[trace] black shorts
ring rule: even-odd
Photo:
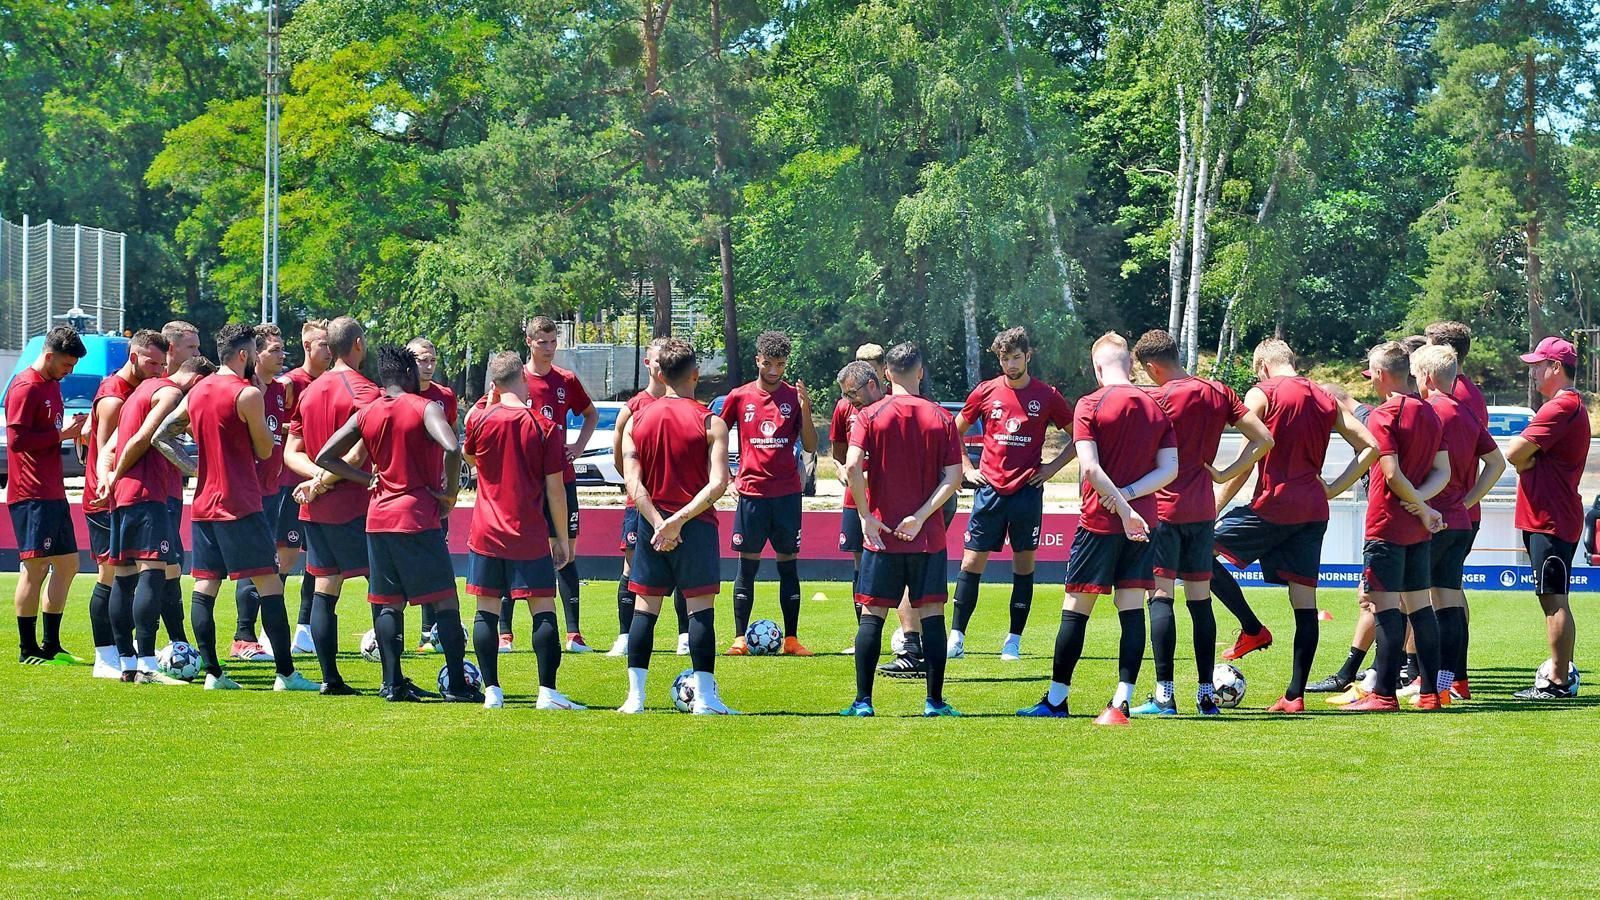
[[[1287,525],[1268,522],[1247,505],[1232,509],[1217,522],[1215,528],[1215,549],[1217,554],[1240,569],[1259,559],[1264,582],[1271,584],[1297,584],[1314,587],[1318,584],[1323,540],[1327,527],[1326,520]]]
[[[760,497],[741,495],[737,497],[732,535],[730,541],[732,550],[741,553],[760,553],[769,542],[776,554],[797,554],[799,550],[801,527],[801,493],[795,493],[779,497]]]
[[[1431,540],[1430,587],[1438,589],[1462,590],[1464,563],[1473,546],[1475,531],[1468,529],[1450,529],[1435,534]]]
[[[115,508],[111,511],[111,560],[114,565],[129,566],[141,561],[153,561],[172,565],[180,562],[182,551],[165,501],[149,501]]]
[[[382,532],[366,534],[367,555],[370,559],[370,573],[368,577],[368,601],[373,604],[394,605],[400,604],[421,605],[457,598],[455,575],[447,544],[441,528],[416,533]]]
[[[1564,595],[1569,593],[1570,587],[1571,564],[1577,550],[1577,543],[1564,541],[1550,534],[1534,532],[1523,532],[1523,542],[1530,560],[1536,593],[1540,595]]]
[[[567,482],[565,486],[565,494],[567,505],[567,516],[568,520],[567,535],[569,539],[576,539],[579,533],[579,516],[577,486],[575,482]],[[549,535],[553,535],[558,533],[552,518],[548,504],[546,502],[543,506],[543,511]]]
[[[1090,531],[1079,525],[1074,536],[1065,578],[1065,588],[1068,593],[1108,594],[1116,590],[1152,590],[1155,586],[1152,566],[1153,556],[1150,541],[1133,541],[1121,533],[1105,534]]]
[[[300,520],[301,506],[292,499],[292,488],[284,487],[273,497],[266,498],[265,504],[272,517],[275,545],[279,548],[299,550],[305,547],[305,523]]]
[[[277,572],[276,548],[266,515],[258,512],[235,520],[192,521],[193,545],[192,575],[197,579],[220,580],[224,577],[236,581]]]
[[[497,599],[508,596],[514,600],[556,596],[555,572],[550,556],[529,560],[511,560],[483,555],[469,549],[466,593],[471,596]]]
[[[109,509],[95,512],[85,512],[85,519],[92,556],[97,564],[109,564],[111,560],[110,550],[111,544],[111,515]]]
[[[699,518],[688,520],[680,530],[681,542],[672,550],[663,553],[650,545],[655,529],[645,517],[639,516],[637,538],[630,572],[629,589],[637,595],[649,597],[667,597],[680,590],[686,597],[715,596],[720,590],[720,545],[717,524]]]
[[[841,552],[860,553],[864,550],[864,535],[858,510],[853,507],[847,507],[842,510],[839,538],[839,548]]]
[[[345,524],[304,523],[306,547],[306,573],[314,577],[334,577],[347,578],[368,576],[370,567],[365,520],[364,515]]]
[[[181,567],[185,556],[185,547],[182,540],[183,530],[183,501],[181,497],[169,497],[166,502],[175,554],[174,564]]]
[[[875,551],[869,548],[863,554],[855,599],[860,605],[884,608],[897,607],[908,592],[913,608],[945,604],[948,598],[947,553],[944,549],[930,553],[891,553]]]
[[[958,505],[959,491],[956,491],[947,501],[942,508],[944,524],[947,529],[958,512]]]
[[[624,513],[619,540],[618,549],[625,553],[632,553],[638,541],[638,525],[640,517],[635,506],[626,506]]]
[[[1399,593],[1427,591],[1432,577],[1431,554],[1431,541],[1423,541],[1415,544],[1403,545],[1381,540],[1369,539],[1364,543],[1362,580],[1361,585],[1363,592]]]
[[[1012,552],[1029,552],[1037,550],[1041,528],[1044,489],[1042,485],[1024,485],[1011,495],[1001,494],[986,484],[976,490],[964,540],[964,548],[969,551],[990,552],[999,551],[1008,539]]]
[[[78,550],[75,533],[70,517],[70,507],[67,500],[29,499],[8,504],[20,558],[24,560],[77,554]]]
[[[1197,582],[1210,580],[1215,548],[1215,522],[1209,520],[1200,522],[1178,523],[1160,522],[1151,535],[1153,574],[1158,578]]]

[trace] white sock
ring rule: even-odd
[[[136,671],[138,667],[136,658],[131,656],[119,657],[119,666],[120,670],[125,672],[132,671]]]
[[[297,624],[296,629],[295,638],[298,639],[301,635],[309,636],[311,632],[309,624]]]
[[[1067,701],[1070,691],[1070,685],[1052,681],[1049,686],[1046,699],[1052,705],[1058,706]]]
[[[1135,685],[1124,682],[1119,682],[1116,689],[1113,700],[1113,705],[1122,705],[1130,702],[1135,690]]]
[[[1376,685],[1376,681],[1377,677],[1375,668],[1369,670],[1366,676],[1362,681],[1360,686],[1362,690],[1368,693],[1372,692]]]
[[[540,686],[538,689],[538,695],[537,700],[540,702],[545,702],[553,700],[559,693],[551,688]],[[631,672],[634,670],[630,670],[630,692],[631,690]]]
[[[95,647],[96,660],[103,665],[116,670],[119,666],[119,659],[116,648],[113,644],[112,646]]]
[[[960,630],[950,630],[950,643],[959,643],[964,642],[964,632]]]
[[[1007,643],[1020,643],[1020,634],[1012,633],[1008,633],[1007,638]]]
[[[1175,691],[1174,682],[1170,681],[1158,681],[1156,685],[1155,697],[1158,702],[1165,704],[1173,702]]]
[[[157,671],[157,659],[153,656],[142,656],[138,658],[137,667],[139,671],[153,673]]]
[[[709,699],[714,699],[718,697],[716,681],[712,672],[698,671],[693,672],[693,680],[696,696]]]
[[[628,671],[629,693],[630,700],[636,698],[642,701],[645,695],[645,687],[648,669],[629,667]]]

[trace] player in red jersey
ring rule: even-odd
[[[467,591],[478,602],[472,637],[485,687],[485,708],[501,708],[505,699],[498,678],[498,611],[503,594],[529,603],[539,678],[538,710],[583,710],[555,687],[562,646],[554,608],[555,568],[571,554],[564,534],[549,535],[542,510],[547,499],[556,514],[564,513],[564,447],[546,423],[527,408],[521,358],[514,352],[495,353],[488,365],[490,404],[469,417],[462,449],[465,460],[478,471],[478,492],[468,536],[469,557]],[[563,522],[565,515],[552,515]]]
[[[856,693],[854,702],[840,713],[846,716],[875,716],[872,700],[874,676],[882,648],[882,632],[887,611],[900,605],[907,593],[920,621],[926,673],[925,718],[960,715],[943,697],[947,644],[943,609],[948,598],[945,503],[959,490],[962,448],[953,417],[917,393],[925,372],[919,347],[907,341],[892,348],[885,358],[891,393],[860,412],[852,429],[846,466],[849,485],[861,522],[865,547],[855,598],[863,607],[855,643]],[[844,367],[837,379],[844,396],[855,396],[876,373],[859,361]]]
[[[465,643],[453,566],[440,522],[455,504],[461,468],[460,449],[454,429],[439,406],[422,397],[414,353],[402,347],[384,346],[378,351],[378,374],[383,387],[379,398],[361,404],[320,450],[316,461],[325,471],[296,490],[304,496],[325,495],[341,480],[362,488],[371,497],[364,520],[371,566],[368,594],[384,672],[383,698],[392,702],[412,702],[435,695],[420,689],[402,674],[405,606],[435,604],[440,641],[446,663],[440,680],[446,702],[485,702],[486,697],[466,680]],[[354,466],[346,458],[360,444],[366,447],[374,472]],[[340,346],[337,320],[331,334],[336,353]],[[318,634],[319,654],[324,642]]]
[[[692,711],[696,714],[733,714],[722,701],[714,675],[716,652],[714,602],[720,587],[720,555],[715,501],[726,491],[730,478],[727,457],[728,437],[726,424],[693,398],[699,369],[692,345],[671,338],[657,352],[657,371],[668,389],[663,397],[641,408],[629,419],[623,432],[624,477],[640,521],[630,586],[637,597],[629,635],[628,658],[628,695],[619,713],[643,713],[654,628],[665,598],[677,589],[683,592],[690,617],[689,634],[693,694]]]
[[[1536,593],[1546,617],[1550,652],[1548,676],[1537,678],[1534,685],[1513,695],[1518,700],[1562,700],[1576,697],[1576,685],[1569,683],[1568,671],[1573,659],[1575,628],[1568,598],[1571,563],[1582,532],[1584,516],[1579,488],[1587,457],[1592,430],[1585,401],[1573,385],[1578,358],[1574,345],[1559,337],[1546,337],[1531,352],[1520,357],[1530,368],[1530,375],[1545,401],[1522,433],[1511,441],[1505,456],[1519,473],[1514,526],[1520,530],[1532,566]]]
[[[735,480],[736,506],[731,546],[741,559],[734,589],[734,638],[727,655],[748,655],[746,632],[754,603],[754,589],[764,547],[770,543],[776,558],[784,636],[782,651],[786,655],[809,656],[813,654],[799,642],[797,632],[801,598],[798,563],[801,517],[802,477],[795,448],[796,439],[808,454],[816,451],[816,432],[811,418],[812,402],[803,382],[792,385],[782,379],[793,347],[786,333],[769,330],[758,335],[756,343],[757,379],[733,389],[726,398],[720,415],[730,430],[738,429],[739,471]]]
[[[30,665],[49,664],[70,665],[82,662],[60,645],[60,627],[72,580],[77,570],[77,545],[67,503],[61,461],[61,443],[78,438],[88,418],[79,415],[66,422],[60,384],[87,352],[80,336],[70,326],[59,326],[47,333],[40,357],[15,377],[6,395],[7,461],[7,501],[21,562],[20,574],[14,597],[19,635],[19,662]],[[43,607],[44,637],[41,645],[38,632],[41,602]]]
[[[1457,361],[1457,374],[1455,382],[1447,387],[1447,392],[1465,409],[1486,426],[1488,422],[1487,402],[1481,390],[1465,373],[1465,362],[1470,350],[1472,333],[1470,327],[1460,322],[1447,321],[1432,323],[1423,330],[1429,344],[1447,346],[1455,352]],[[1480,521],[1481,511],[1474,511],[1472,520],[1475,524]]]
[[[1214,487],[1247,472],[1274,445],[1270,434],[1257,415],[1249,411],[1230,387],[1189,374],[1180,363],[1177,342],[1164,330],[1152,330],[1140,337],[1132,353],[1158,387],[1150,393],[1172,421],[1178,444],[1179,473],[1172,484],[1156,493],[1158,522],[1151,536],[1155,589],[1149,597],[1150,637],[1157,689],[1147,703],[1130,711],[1130,715],[1176,715],[1175,682],[1176,623],[1173,608],[1177,581],[1183,581],[1186,605],[1193,621],[1193,642],[1197,674],[1197,710],[1203,714],[1218,714],[1213,691],[1216,622],[1209,597],[1216,511]],[[1229,426],[1236,427],[1247,441],[1234,460],[1220,470],[1214,465],[1223,432]]]
[[[883,348],[874,342],[857,347],[855,359],[869,364],[874,370],[875,378],[871,379],[871,398],[841,396],[837,402],[831,417],[829,430],[830,452],[836,464],[837,476],[843,486],[843,496],[838,549],[852,554],[854,561],[852,580],[852,600],[858,583],[861,558],[863,547],[859,515],[848,485],[848,478],[844,466],[847,458],[849,435],[860,410],[882,398],[884,377],[882,365]],[[842,652],[846,655],[854,654],[854,642]],[[858,624],[861,612],[860,603],[855,603],[855,612]]]
[[[121,679],[121,658],[134,659],[132,596],[122,590],[111,555],[111,513],[108,503],[98,498],[100,483],[109,477],[113,462],[116,430],[123,403],[143,380],[164,377],[168,342],[158,331],[144,330],[135,333],[128,343],[129,356],[124,365],[101,382],[92,401],[85,458],[84,514],[99,575],[88,606],[96,650],[93,672],[94,678]]]
[[[979,587],[989,555],[1009,543],[1012,554],[1012,587],[1009,631],[1001,646],[1001,660],[1020,660],[1020,640],[1031,610],[1035,561],[1042,520],[1044,485],[1076,455],[1071,444],[1047,464],[1042,461],[1048,427],[1070,432],[1072,412],[1058,390],[1028,374],[1033,350],[1026,330],[1017,326],[995,335],[990,348],[1000,363],[1001,375],[979,384],[967,398],[954,423],[960,435],[976,422],[983,427],[983,453],[976,468],[964,451],[961,460],[966,481],[977,486],[964,542],[963,558],[957,578],[947,658],[963,658],[965,633],[978,601]]]
[[[288,490],[280,487],[283,475],[283,446],[287,430],[292,384],[282,375],[285,353],[281,330],[275,324],[263,323],[255,327],[257,350],[253,382],[261,391],[266,424],[273,440],[273,451],[267,458],[257,461],[256,468],[259,485],[263,498],[263,514],[276,535],[277,520]],[[236,628],[229,654],[230,659],[246,661],[273,661],[273,656],[258,642],[255,627],[260,607],[261,595],[252,578],[237,583],[235,592]],[[276,549],[277,569],[281,579],[294,563],[293,554],[280,546]]]
[[[447,385],[433,381],[438,359],[437,349],[431,340],[419,336],[406,343],[406,348],[412,352],[417,361],[420,388],[419,395],[439,406],[453,429],[459,424],[459,403],[453,390]],[[432,606],[424,605],[421,612],[422,635],[416,652],[431,652],[436,645],[436,632]],[[447,518],[440,522],[448,542],[449,522]]]
[[[301,507],[293,498],[293,490],[302,480],[304,476],[285,464],[281,472],[279,502],[274,524],[279,556],[279,572],[286,574],[299,568],[305,548],[305,527],[301,517]],[[289,384],[286,396],[288,415],[287,421],[292,421],[300,400],[312,383],[332,366],[333,358],[328,342],[328,319],[311,319],[302,324],[301,341],[304,359],[301,366],[288,371],[285,377]],[[292,652],[306,654],[315,653],[311,630],[316,578],[308,572],[303,572],[300,579],[300,600]]]
[[[188,642],[184,621],[184,599],[182,589],[182,569],[184,554],[182,522],[183,508],[183,483],[181,479],[171,485],[172,491],[166,502],[177,547],[176,562],[168,566],[161,604],[161,622],[171,641]],[[181,319],[167,322],[162,328],[162,334],[168,340],[167,365],[166,370],[169,376],[180,371],[186,362],[200,356],[200,337],[198,327]]]
[[[1171,483],[1178,474],[1177,438],[1169,418],[1152,396],[1131,383],[1132,358],[1125,338],[1109,332],[1096,341],[1090,351],[1099,389],[1077,401],[1072,429],[1081,471],[1081,511],[1066,574],[1066,591],[1049,688],[1038,703],[1017,712],[1028,717],[1066,717],[1072,676],[1082,652],[1085,629],[1098,595],[1111,593],[1122,628],[1118,658],[1119,682],[1111,702],[1095,721],[1096,725],[1125,725],[1142,658],[1145,639],[1143,603],[1146,592],[1155,588],[1149,535],[1157,518],[1156,492]]]
[[[368,496],[360,484],[347,480],[326,481],[315,458],[357,410],[375,402],[383,392],[359,371],[367,355],[363,328],[353,317],[343,316],[330,321],[326,336],[336,363],[308,387],[300,397],[291,418],[284,456],[284,465],[307,480],[295,488],[307,546],[307,573],[315,579],[311,620],[312,640],[325,683],[342,683],[337,664],[338,632],[336,606],[345,580],[369,575],[367,528]]]

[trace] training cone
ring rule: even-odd
[[[1328,610],[1320,610],[1318,614],[1318,620],[1325,622],[1329,622],[1333,621],[1333,615]]]
[[[828,600],[827,594],[821,591],[818,591],[813,594],[811,599],[815,602],[820,602]]]

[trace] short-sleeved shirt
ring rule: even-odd
[[[1216,518],[1214,483],[1206,466],[1215,459],[1224,429],[1242,419],[1249,412],[1236,393],[1224,384],[1195,376],[1185,376],[1152,389],[1150,393],[1171,421],[1177,438],[1179,471],[1173,482],[1156,493],[1160,521],[1176,524],[1211,521]]]
[[[1485,425],[1450,395],[1434,392],[1427,399],[1441,423],[1441,448],[1449,454],[1451,475],[1446,487],[1429,502],[1442,515],[1447,530],[1471,529],[1472,518],[1464,500],[1478,479],[1480,457],[1496,451],[1496,444]]]
[[[88,433],[86,445],[85,486],[83,494],[83,505],[86,513],[101,512],[109,508],[109,504],[97,504],[94,500],[99,484],[97,460],[100,450],[94,411],[103,400],[112,399],[124,402],[136,388],[117,371],[101,381],[91,402],[91,420],[87,426]]]
[[[64,407],[59,381],[51,380],[30,365],[15,377],[6,396],[8,502],[27,500],[57,500],[66,498],[61,459],[61,429],[64,422]]]
[[[1482,392],[1476,384],[1464,374],[1459,373],[1450,391],[1451,395],[1463,409],[1470,413],[1486,428],[1489,421],[1487,402]],[[1481,522],[1481,506],[1475,505],[1468,510],[1471,523]]]
[[[629,426],[640,469],[640,480],[653,505],[664,514],[670,515],[690,505],[709,482],[708,408],[691,398],[668,396],[642,407],[631,419]],[[715,510],[708,508],[695,518],[716,524]]]
[[[1394,456],[1401,474],[1415,486],[1421,485],[1431,472],[1435,455],[1441,448],[1442,425],[1432,406],[1415,395],[1392,394],[1372,412],[1366,424],[1377,445],[1380,460],[1385,456]],[[1365,538],[1400,545],[1413,545],[1429,540],[1432,535],[1419,518],[1405,509],[1402,501],[1390,488],[1380,469],[1381,462],[1374,462],[1371,472],[1371,483],[1365,523]]]
[[[432,381],[427,387],[419,392],[420,396],[439,405],[452,428],[457,427],[459,412],[459,404],[457,396],[452,389],[436,381]]]
[[[248,424],[240,415],[237,407],[238,397],[252,382],[226,369],[201,380],[189,393],[187,403],[198,456],[192,516],[195,521],[232,521],[262,512],[263,504],[256,458]]]
[[[286,433],[298,409],[301,399],[316,378],[301,366],[290,371],[285,375],[290,387],[288,394],[284,420]],[[281,469],[279,487],[296,487],[303,479],[297,473],[285,466]]]
[[[290,421],[289,432],[301,438],[307,455],[314,460],[337,431],[347,423],[356,410],[375,402],[383,393],[376,385],[355,369],[339,369],[326,372],[311,383],[300,397]],[[365,515],[370,504],[365,486],[354,482],[340,481],[326,492],[300,508],[300,519],[321,524],[344,524]]]
[[[646,391],[640,391],[627,401],[625,405],[631,416],[635,415],[643,408],[659,398]],[[635,503],[631,495],[625,493],[625,508],[635,508]]]
[[[1303,376],[1267,378],[1256,386],[1267,398],[1267,410],[1263,420],[1274,440],[1274,446],[1257,465],[1257,481],[1251,507],[1261,518],[1274,524],[1287,525],[1329,520],[1329,508],[1322,471],[1334,425],[1338,418],[1338,406],[1333,398]]]
[[[859,414],[859,409],[847,398],[842,397],[835,405],[830,422],[829,437],[830,445],[837,444],[848,446],[851,430]],[[850,509],[856,508],[853,494],[846,485],[844,493],[843,508]]]
[[[1567,387],[1544,403],[1520,436],[1538,447],[1530,468],[1519,475],[1514,522],[1521,531],[1551,534],[1560,540],[1576,543],[1581,537],[1584,519],[1579,487],[1589,448],[1591,428],[1586,407],[1580,393]]]
[[[1155,470],[1159,450],[1178,447],[1173,424],[1156,401],[1145,390],[1130,384],[1107,385],[1079,399],[1074,410],[1073,441],[1094,441],[1102,471],[1119,487],[1125,487]],[[1080,526],[1089,531],[1104,534],[1123,534],[1122,522],[1115,511],[1103,505],[1097,492],[1085,479],[1080,486]],[[1156,497],[1152,494],[1132,500],[1132,507],[1153,529],[1158,521]]]
[[[565,450],[568,413],[574,411],[582,414],[593,406],[593,402],[576,374],[569,370],[554,366],[544,375],[535,374],[531,367],[524,366],[524,374],[528,390],[529,406],[554,426]],[[569,461],[564,468],[564,482],[571,483],[576,481],[575,470]]]
[[[871,514],[891,529],[905,518],[915,513],[937,489],[946,467],[959,464],[962,448],[952,415],[928,399],[908,394],[890,394],[860,412],[851,431],[850,446],[862,449],[865,455],[866,493]],[[946,549],[945,519],[937,513],[928,517],[914,540],[902,541],[888,531],[881,535],[885,553],[935,553]]]
[[[166,502],[176,490],[181,493],[181,473],[155,447],[151,447],[114,482],[112,490],[112,507],[124,507],[151,501]],[[177,389],[176,384],[165,376],[143,380],[122,404],[117,426],[114,459],[119,465],[123,454],[152,411],[155,395],[164,389]]]
[[[477,497],[468,534],[468,548],[483,556],[508,560],[536,560],[549,556],[549,534],[544,515],[546,475],[561,473],[565,462],[563,450],[546,423],[529,409],[495,404],[469,417],[462,450],[475,459],[478,476]]]
[[[291,382],[281,376],[272,380],[262,388],[266,425],[273,438],[272,454],[266,459],[258,461],[256,467],[260,491],[264,497],[277,494],[284,480],[283,475],[285,469],[283,460],[285,440],[289,423],[288,395]]]
[[[419,533],[439,528],[443,510],[434,494],[443,480],[443,458],[439,447],[427,432],[424,417],[430,402],[418,394],[403,393],[397,396],[382,394],[374,401],[362,405],[357,418],[358,428],[373,463],[377,481],[366,510],[366,528],[369,533]]]
[[[780,497],[802,492],[802,484],[794,448],[801,432],[799,393],[788,382],[782,382],[770,393],[762,389],[756,381],[733,389],[725,399],[721,417],[730,429],[737,429],[739,444],[739,469],[734,487],[740,495],[756,497]]]
[[[1007,495],[1016,493],[1037,473],[1041,465],[1047,428],[1052,425],[1064,431],[1071,431],[1072,411],[1058,390],[1034,377],[1021,388],[1011,388],[1003,375],[980,383],[968,396],[961,410],[961,419],[982,425],[983,447],[978,469],[997,493]]]

